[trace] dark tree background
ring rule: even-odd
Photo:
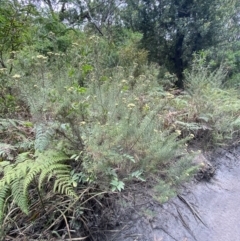
[[[124,12],[123,17],[126,26],[136,31],[140,31],[143,35],[142,42],[142,46],[149,51],[149,55],[150,61],[154,61],[167,67],[170,72],[175,73],[178,79],[177,86],[183,88],[183,71],[190,65],[194,53],[202,50],[206,50],[213,46],[227,46],[231,42],[236,41],[236,35],[234,36],[233,32],[239,29],[239,4],[237,1],[219,0],[203,0],[199,1],[193,0],[127,0],[127,7]]]

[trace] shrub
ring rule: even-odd
[[[102,63],[98,52],[94,53],[88,51],[88,47],[83,43],[73,45],[66,54],[49,52],[45,55],[40,54],[31,49],[25,49],[17,53],[11,78],[13,90],[28,107],[32,118],[31,131],[31,145],[27,148],[20,151],[17,146],[21,139],[15,143],[5,143],[0,150],[3,160],[2,175],[0,179],[0,186],[4,187],[0,195],[0,209],[4,212],[10,212],[14,205],[7,205],[13,201],[26,213],[31,213],[32,200],[43,206],[50,200],[42,198],[44,191],[51,193],[57,191],[65,197],[70,206],[75,204],[71,197],[76,193],[83,196],[88,187],[109,191],[122,191],[127,183],[134,181],[148,181],[151,186],[157,186],[154,190],[154,196],[160,201],[166,201],[166,197],[171,197],[176,191],[176,186],[189,178],[196,168],[192,166],[191,159],[192,155],[186,150],[186,143],[193,138],[189,133],[183,137],[180,130],[175,126],[166,124],[165,116],[171,109],[172,95],[163,91],[163,87],[159,85],[157,66],[141,63],[141,70],[143,74],[134,75],[136,67],[133,63],[127,67],[118,66],[110,69]],[[93,38],[88,41],[93,41],[94,48],[99,44],[98,39]],[[10,151],[16,151],[11,158]],[[42,187],[47,184],[47,191]],[[54,181],[49,185],[48,180]]]
[[[172,111],[167,115],[165,115],[165,121],[170,123],[167,125],[174,125],[176,129],[181,129],[183,137],[192,133],[197,140],[203,138],[202,143],[203,146],[210,145],[222,144],[228,140],[232,140],[238,135],[239,123],[239,118],[240,104],[237,90],[232,88],[226,88],[223,84],[227,74],[224,67],[221,67],[213,72],[208,64],[207,66],[205,58],[200,55],[195,57],[195,59],[190,70],[185,72],[185,85],[186,93],[175,98],[170,98],[170,104],[172,107]]]

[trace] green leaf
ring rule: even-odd
[[[84,74],[88,74],[89,72],[93,70],[93,67],[90,65],[86,64],[82,66],[82,70]]]
[[[125,185],[122,181],[120,181],[116,178],[112,180],[110,184],[112,185],[112,191],[115,191],[117,189],[119,191],[123,190]]]

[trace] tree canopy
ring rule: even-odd
[[[215,0],[210,1],[206,0],[197,1],[193,0],[138,0],[140,1],[127,0],[127,6],[123,16],[126,26],[134,30],[143,33],[142,46],[149,51],[149,56],[151,61],[156,61],[161,65],[165,65],[169,70],[177,75],[178,79],[177,85],[182,88],[183,72],[189,65],[192,59],[193,53],[203,50],[206,50],[214,46],[225,46],[236,39],[236,33],[239,28],[239,1]]]

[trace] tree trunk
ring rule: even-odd
[[[177,88],[183,89],[184,88],[183,83],[183,73],[184,69],[182,57],[183,55],[183,45],[184,35],[177,33],[176,40],[175,51],[174,58],[174,62],[175,72],[178,79],[175,84]]]

